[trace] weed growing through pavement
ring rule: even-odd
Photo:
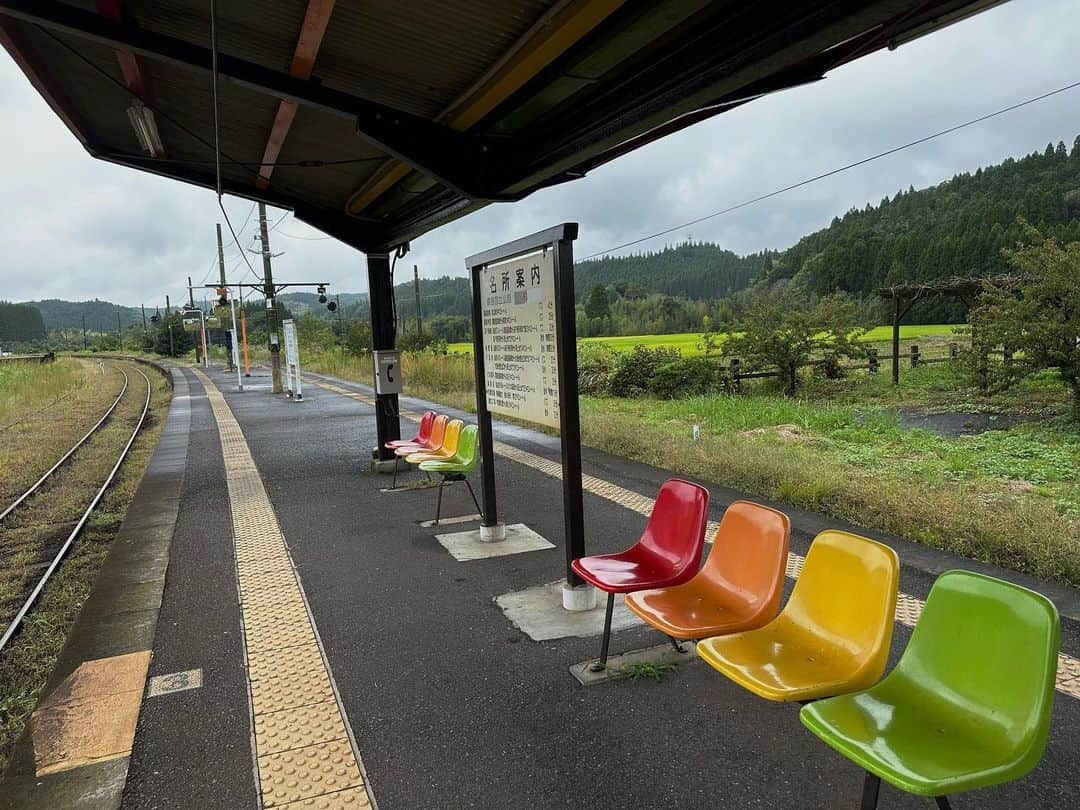
[[[646,662],[633,662],[622,666],[619,671],[635,683],[644,678],[660,681],[664,675],[673,673],[676,669],[676,665],[667,663],[661,663],[657,664]]]

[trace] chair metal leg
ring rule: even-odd
[[[681,645],[679,640],[672,636],[668,636],[670,642],[675,651],[679,653],[683,654],[687,653],[687,649]]]
[[[866,772],[861,802],[860,806],[860,810],[876,810],[880,788],[881,781],[879,777],[869,772]]]
[[[951,806],[947,797],[943,795],[941,796],[936,796],[935,800],[939,810],[951,810]]]
[[[399,457],[395,454],[394,464],[394,468],[392,484],[392,489],[396,489],[396,479],[398,471],[398,465]]]
[[[483,512],[479,504],[474,492],[468,479],[464,477],[464,479],[477,510],[477,513],[483,517]]]
[[[608,594],[601,652],[599,660],[591,664],[589,668],[591,672],[598,672],[603,671],[606,667],[609,646],[610,634],[615,595],[613,592]]]
[[[446,482],[444,478],[438,485],[437,512],[434,525],[438,527],[441,514],[441,504],[443,492],[443,487]]]

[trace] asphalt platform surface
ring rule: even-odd
[[[858,806],[863,774],[800,725],[797,705],[769,703],[741,690],[691,655],[660,682],[624,680],[583,688],[568,674],[568,666],[597,655],[600,637],[533,642],[510,624],[492,600],[501,594],[561,579],[564,569],[561,482],[506,458],[496,457],[500,520],[524,523],[557,545],[554,549],[458,563],[433,539],[436,532],[468,529],[476,523],[433,529],[418,525],[434,516],[435,490],[384,493],[390,478],[367,471],[376,428],[373,407],[307,382],[301,404],[259,389],[236,394],[235,379],[220,371],[211,374],[239,421],[280,522],[306,593],[379,808],[837,808]],[[146,700],[140,719],[123,805],[133,808],[257,808],[229,510],[218,431],[199,381],[186,371],[191,390],[191,431],[187,470],[150,675],[203,668],[202,688]],[[1021,781],[954,797],[954,808],[1080,808],[1080,700],[1057,693],[1050,742],[1038,768]],[[641,515],[585,492],[587,547],[590,553],[615,552],[636,540],[645,521]],[[583,471],[652,497],[668,473],[586,449]],[[885,537],[902,553],[901,590],[925,600],[935,572],[973,564]],[[559,456],[555,439],[520,428],[498,426],[496,438],[553,460]],[[793,519],[792,550],[804,554],[813,535],[825,527],[855,528],[781,506]],[[1080,655],[1080,624],[1071,618],[1076,593],[1057,589],[1063,612],[1063,652]],[[665,642],[655,630],[636,628],[613,635],[612,654]],[[929,808],[934,804],[883,785],[880,808]],[[475,512],[465,487],[455,484],[445,492],[444,516]],[[740,494],[710,485],[712,520]],[[897,623],[892,642],[893,663],[905,646],[911,631]],[[369,394],[365,387],[334,381],[342,387]]]

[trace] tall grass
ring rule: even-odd
[[[723,423],[726,428],[703,430],[699,441],[692,441],[689,423],[678,418],[663,421],[661,409],[652,418],[626,414],[611,401],[587,402],[582,414],[583,443],[668,470],[831,516],[954,553],[1075,586],[1080,585],[1080,519],[1067,508],[1077,502],[1076,482],[1062,482],[1073,491],[1064,504],[1032,492],[1011,492],[1000,476],[978,469],[978,458],[994,457],[993,451],[972,449],[969,474],[935,474],[931,465],[918,463],[918,445],[894,447],[892,431],[887,429],[864,446],[874,462],[863,466],[849,459],[835,438],[811,433],[808,441],[786,443],[779,434],[741,435],[732,429],[777,419],[814,428],[836,417],[838,409],[824,408],[821,416],[811,417],[805,409],[778,406],[756,397],[718,418],[700,403],[686,404],[701,411],[702,419],[712,426]],[[867,443],[880,431],[882,422],[866,431]],[[962,443],[933,437],[934,442],[962,447]],[[1027,446],[1038,454],[1038,441]]]
[[[82,386],[84,382],[77,362],[72,360],[62,360],[47,364],[27,363],[0,363],[0,428],[27,412],[34,410]]]

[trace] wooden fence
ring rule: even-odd
[[[732,392],[740,392],[742,380],[773,378],[782,378],[786,372],[780,369],[766,370],[744,370],[739,358],[733,358],[726,367]],[[907,355],[900,354],[898,366],[907,361],[911,368],[938,363],[950,363],[959,360],[960,352],[958,344],[950,342],[947,355],[933,356],[924,355],[917,344],[911,344]],[[865,362],[839,364],[838,368],[845,371],[865,370],[872,374],[880,372],[881,365],[895,362],[894,355],[890,354],[880,356],[876,348],[868,348]],[[1013,359],[1013,352],[1006,348],[991,351],[987,354],[1000,355],[1007,364]],[[799,366],[798,369],[819,367],[825,364],[825,360],[815,360]],[[894,381],[899,381],[898,371],[893,376]]]

